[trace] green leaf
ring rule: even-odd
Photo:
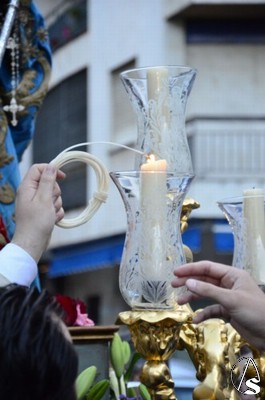
[[[141,383],[139,387],[140,394],[143,400],[151,400],[151,395],[150,395],[148,390],[146,386],[145,385]]]
[[[120,336],[118,333],[114,333],[112,341],[110,347],[110,354],[111,362],[112,366],[115,371],[117,377],[119,378],[123,375],[124,369],[124,365],[123,346],[122,341]]]
[[[110,385],[109,380],[105,379],[103,379],[95,384],[91,389],[88,394],[86,400],[100,400],[104,396]]]
[[[124,360],[124,364],[126,365],[129,361],[131,357],[131,351],[129,343],[126,341],[122,341],[123,356]]]
[[[130,379],[133,372],[134,367],[137,362],[142,358],[140,354],[136,352],[137,353],[134,353],[129,365],[125,374],[124,377],[125,382],[128,382]]]
[[[129,388],[127,388],[127,396],[131,398],[136,398],[137,396],[137,390],[136,392],[135,388],[131,387]]]
[[[75,384],[77,400],[83,400],[91,387],[95,379],[97,371],[97,369],[95,366],[91,366],[86,369],[79,374],[76,380]]]

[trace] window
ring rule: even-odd
[[[200,19],[188,19],[186,23],[187,43],[265,43],[265,28],[264,19],[253,19],[217,18],[209,19],[204,18]]]
[[[111,100],[112,108],[112,140],[122,143],[130,143],[131,141],[132,134],[135,135],[136,117],[130,103],[129,97],[121,81],[120,77],[120,73],[130,69],[135,68],[135,61],[125,64],[118,68],[112,71],[111,77],[112,83],[112,102]]]
[[[58,155],[61,151],[70,146],[87,140],[87,94],[86,89],[87,75],[87,71],[83,70],[67,79],[51,90],[48,94],[41,109],[37,119],[36,132],[33,142],[33,160],[35,163],[44,162],[49,162]],[[62,190],[64,209],[68,210],[86,205],[86,165],[82,163],[71,163],[63,168],[67,175],[66,180],[60,184]]]
[[[87,31],[87,0],[77,0],[69,7],[61,13],[59,10],[63,8],[63,4],[61,4],[54,9],[51,15],[47,17],[48,20],[58,12],[58,17],[49,26],[48,30],[52,49],[54,51],[76,38],[80,35]]]
[[[99,324],[100,320],[100,314],[101,298],[99,295],[96,295],[92,296],[88,296],[86,304],[87,306],[87,311],[88,317],[94,321],[96,323],[94,324]]]

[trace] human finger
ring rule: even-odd
[[[189,291],[185,291],[187,292],[182,293],[177,296],[177,302],[179,305],[183,305],[188,303],[194,300],[196,300],[200,298],[201,297]]]
[[[40,181],[39,180],[41,176],[41,175],[48,164],[44,163],[40,163],[36,164],[33,164],[29,169],[27,173],[24,178],[24,180],[36,181]]]
[[[205,261],[191,262],[193,263],[184,264],[175,268],[174,273],[174,275],[178,277],[199,276],[205,276],[210,277],[216,279],[222,279],[222,278],[231,268],[231,266],[226,265],[213,262],[206,260]]]
[[[219,304],[215,304],[206,307],[202,310],[197,313],[193,318],[193,323],[199,323],[208,319],[215,318],[223,318],[227,320],[229,319],[229,315],[225,308]]]
[[[178,277],[174,277],[171,283],[172,286],[176,288],[180,287],[185,285],[186,281],[189,278],[185,277],[182,278]]]
[[[57,198],[61,196],[61,190],[59,185],[56,181],[53,188],[53,198],[55,202]]]
[[[62,199],[60,196],[56,198],[53,202],[53,203],[56,213],[62,208]]]
[[[29,198],[30,201],[33,198],[38,187],[39,182],[43,171],[47,165],[48,164],[33,164],[29,169],[27,173],[24,177],[18,189],[17,195],[24,198]]]
[[[178,277],[174,277],[171,283],[173,287],[177,287],[176,288],[184,286],[188,278],[189,279],[195,279],[210,283],[219,286],[220,282],[220,280],[211,278],[211,277],[206,276],[202,275],[203,276],[192,276]]]
[[[192,278],[211,283],[217,286],[228,288],[232,288],[237,280],[242,280],[242,271],[237,268],[230,266],[209,261],[201,261],[192,263],[177,267],[174,271],[175,279]],[[178,285],[176,280],[173,285]]]
[[[55,223],[57,223],[63,219],[65,214],[64,211],[63,207],[61,207],[56,213],[56,219]]]
[[[49,164],[47,164],[43,170],[40,179],[37,191],[36,196],[41,197],[43,201],[48,201],[52,198],[54,190],[56,186],[55,181],[56,181],[57,171],[55,167]]]
[[[206,298],[210,298],[214,300],[226,308],[229,309],[233,308],[236,302],[237,302],[236,295],[232,290],[220,287],[207,282],[203,282],[195,279],[187,279],[186,284],[187,288],[194,294],[198,296]]]
[[[33,164],[29,169],[27,173],[23,179],[23,183],[29,184],[38,183],[40,180],[42,174],[45,169],[50,164],[44,163],[39,163],[37,164]],[[65,178],[66,174],[61,170],[57,170],[56,175],[56,179],[61,180],[62,180]]]
[[[57,170],[56,180],[57,178],[57,180],[61,180],[65,179],[66,175],[62,170]]]

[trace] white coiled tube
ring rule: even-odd
[[[96,175],[97,181],[97,191],[94,193],[87,206],[80,215],[74,218],[70,219],[63,219],[56,224],[63,228],[71,228],[79,226],[85,223],[91,219],[97,211],[104,201],[105,203],[108,196],[109,184],[110,180],[108,171],[102,162],[97,158],[89,153],[82,151],[68,151],[64,150],[54,159],[50,162],[59,170],[62,166],[72,162],[83,162],[87,164],[93,168]]]

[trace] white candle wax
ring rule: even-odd
[[[167,67],[155,67],[147,71],[147,88],[149,104],[149,112],[151,120],[159,121],[159,125],[161,130],[159,137],[155,138],[160,142],[165,141],[166,137],[163,136],[167,133],[168,128],[170,124],[170,117],[169,94],[169,75]]]
[[[159,98],[162,92],[163,93],[166,89],[168,92],[168,81],[169,77],[167,68],[163,67],[158,67],[154,68],[151,68],[151,69],[147,71],[147,81],[148,99],[158,101]]]
[[[265,226],[264,203],[264,191],[261,189],[248,189],[243,192],[244,198],[244,204],[243,208],[244,216],[246,223],[246,233],[247,243],[249,255],[249,268],[251,268],[253,273],[253,277],[256,279],[257,283],[261,283],[265,284]]]
[[[140,267],[142,275],[146,280],[161,280],[163,277],[163,266],[166,259],[166,250],[165,246],[166,238],[165,230],[166,222],[166,197],[167,189],[166,184],[167,176],[166,172],[167,166],[166,160],[161,160],[155,161],[151,159],[146,163],[141,166],[140,184],[141,206],[142,230],[142,245],[140,257],[141,258]]]

